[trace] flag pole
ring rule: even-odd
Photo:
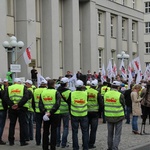
[[[24,51],[20,56],[19,54],[19,57],[14,61],[15,63],[19,60],[21,56],[23,56]],[[33,42],[27,47],[27,48],[31,47],[33,44]]]

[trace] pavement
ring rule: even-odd
[[[119,150],[150,150],[150,134],[146,135],[136,135],[132,133],[132,129],[131,124],[125,124],[125,120],[123,121],[123,125],[122,132],[121,141],[119,145]],[[15,133],[15,145],[13,146],[9,146],[8,139],[8,132],[9,120],[7,119],[4,132],[3,135],[3,140],[7,142],[7,144],[5,145],[0,145],[0,150],[29,150],[27,149],[34,150],[42,150],[42,147],[40,146],[36,146],[35,140],[31,141],[29,141],[29,145],[25,146],[20,146],[19,139],[19,129],[18,124],[17,122]],[[97,132],[97,136],[95,146],[97,147],[92,150],[107,150],[107,125],[102,123],[102,121],[103,120],[99,119],[99,124]],[[56,150],[63,150],[61,149],[68,150],[72,150],[72,136],[71,125],[69,129],[68,141],[69,147],[63,148],[56,148]],[[82,138],[81,131],[79,128],[78,137],[79,141],[80,149],[82,148]],[[145,128],[147,133],[150,133],[150,127],[148,119]],[[142,121],[139,117],[138,124],[138,125],[140,131]]]

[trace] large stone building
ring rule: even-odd
[[[0,16],[1,20],[0,25],[0,34],[1,32],[0,41],[1,45],[0,52],[1,53],[0,58],[0,77],[4,78],[7,71],[11,63],[11,58],[12,54],[6,52],[2,45],[5,40],[9,40],[9,36],[15,35],[17,39],[23,41],[25,45],[21,52],[16,52],[16,63],[21,65],[21,72],[16,74],[19,77],[23,77],[30,78],[30,72],[31,68],[25,64],[22,54],[26,47],[31,45],[32,63],[34,66],[34,62],[38,70],[44,77],[49,76],[53,78],[57,78],[61,75],[63,75],[69,70],[75,73],[79,70],[86,75],[88,69],[89,70],[98,72],[101,69],[103,62],[106,67],[110,59],[119,66],[120,61],[115,57],[123,51],[130,55],[129,60],[131,61],[134,57],[140,56],[142,66],[145,67],[145,62],[148,61],[145,55],[144,42],[144,13],[143,0],[1,0],[0,7]],[[150,50],[146,51],[150,54]],[[148,48],[150,49],[150,43]]]

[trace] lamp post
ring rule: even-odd
[[[127,54],[123,51],[122,50],[121,54],[117,54],[117,58],[122,60],[127,59],[128,60],[129,59],[129,55]]]
[[[4,41],[3,44],[2,44],[6,51],[7,52],[11,53],[12,62],[10,63],[15,64],[16,64],[16,52],[20,52],[22,48],[24,45],[25,44],[21,41],[18,41],[17,43],[17,38],[15,36],[11,36],[10,39],[9,43],[8,41]],[[12,76],[13,80],[15,77],[15,73],[17,72],[12,70],[11,72],[13,72],[13,78]],[[17,49],[18,48],[20,49]]]

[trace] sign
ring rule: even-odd
[[[29,63],[29,67],[37,66],[36,65],[36,59],[31,59],[31,63]]]
[[[10,71],[13,72],[21,72],[21,65],[19,64],[10,64]]]

